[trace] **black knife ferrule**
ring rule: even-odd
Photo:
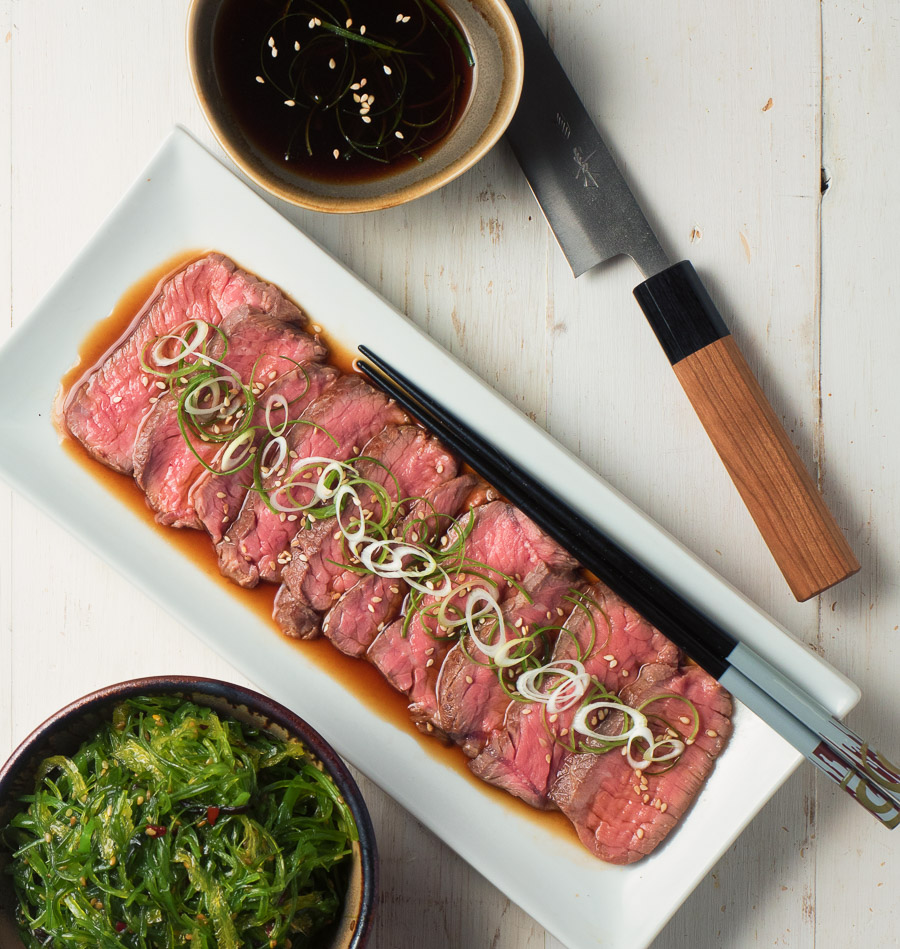
[[[681,261],[654,275],[636,287],[634,294],[672,365],[729,334],[727,327],[690,261]]]

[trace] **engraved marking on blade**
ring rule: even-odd
[[[571,137],[571,128],[569,124],[561,114],[557,112],[556,117],[556,122],[558,126],[567,140]]]
[[[585,188],[591,187],[596,188],[600,187],[591,172],[589,165],[590,160],[596,154],[596,150],[586,157],[583,156],[577,145],[573,150],[573,159],[578,166],[576,174],[576,181],[583,179],[583,184]]]

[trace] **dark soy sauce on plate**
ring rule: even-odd
[[[473,66],[469,44],[457,20],[434,0],[223,0],[214,28],[212,65],[224,100],[256,156],[281,175],[329,182],[374,180],[424,161],[457,124],[465,109],[472,86]]]

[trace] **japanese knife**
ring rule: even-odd
[[[859,564],[690,261],[671,263],[525,1],[505,0],[517,22],[524,46],[525,74],[520,104],[505,135],[576,277],[600,263],[622,254],[631,256],[646,278],[633,293],[670,361],[681,384],[795,597],[802,602],[860,570]]]

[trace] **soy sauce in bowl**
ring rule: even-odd
[[[223,97],[258,160],[282,176],[326,182],[376,180],[425,161],[456,126],[465,111],[473,84],[473,59],[469,41],[455,17],[433,0],[286,0],[223,0],[214,25],[211,66]]]

